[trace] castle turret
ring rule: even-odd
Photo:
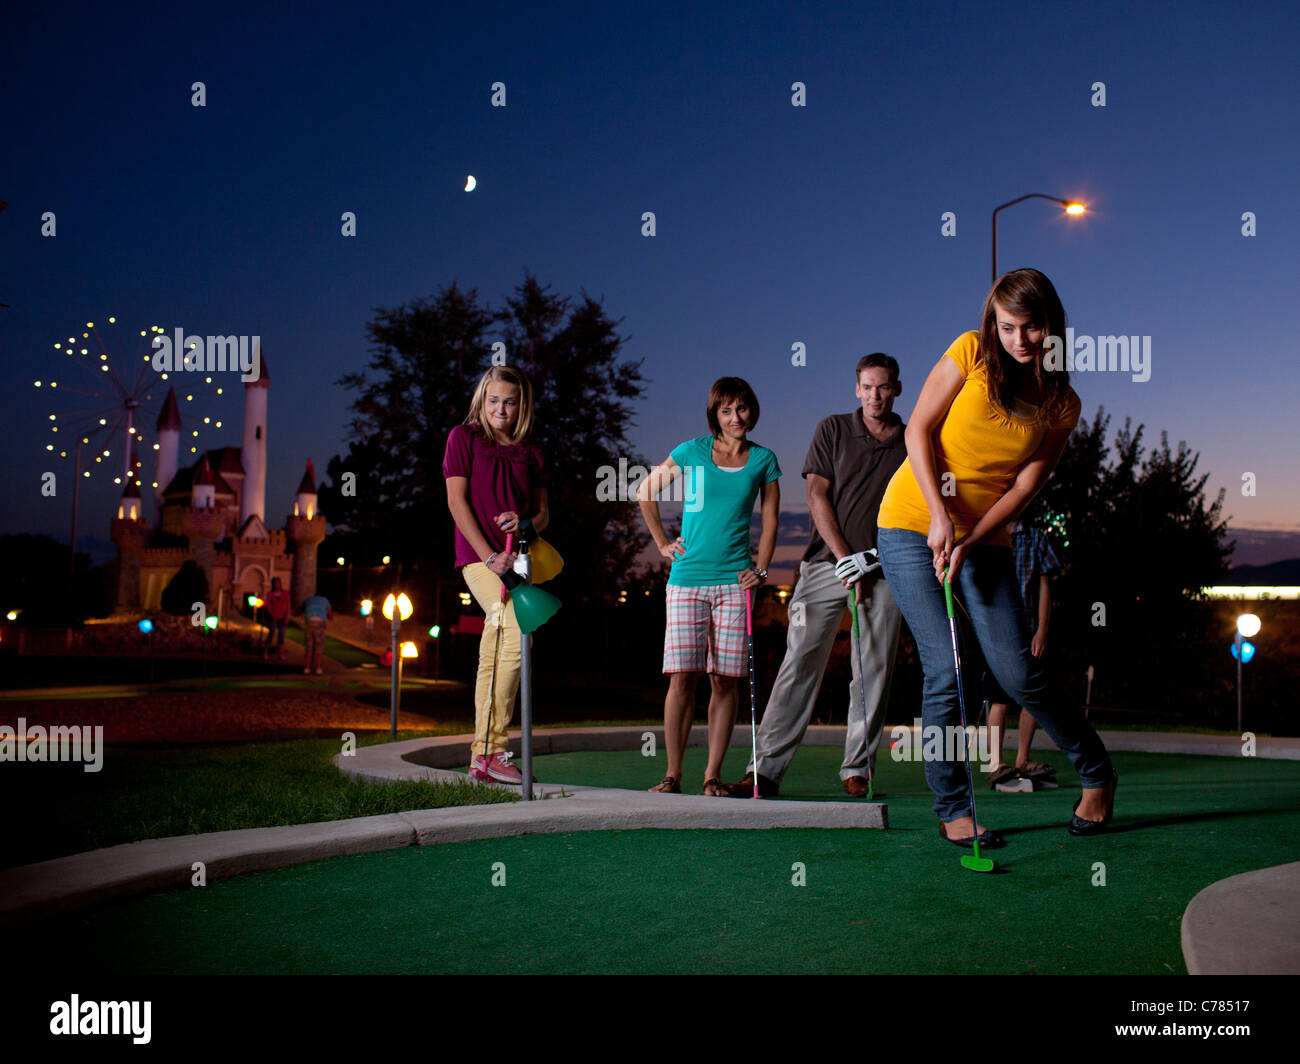
[[[241,461],[245,475],[241,495],[240,528],[252,516],[265,517],[267,407],[269,392],[269,374],[259,340],[257,341],[255,365],[260,369],[258,379],[245,382],[244,422]]]
[[[127,610],[137,609],[141,606],[140,596],[141,553],[146,544],[148,536],[148,523],[143,517],[143,505],[138,485],[132,479],[127,485],[122,495],[117,515],[111,522],[110,535],[118,550],[118,569],[116,603],[118,609]]]
[[[313,464],[308,460],[306,470],[298,488],[293,515],[287,520],[287,530],[295,545],[292,569],[291,598],[293,609],[297,612],[305,599],[316,593],[317,549],[324,538],[326,530],[325,518],[317,511],[317,498]]]
[[[317,497],[313,464],[309,458],[304,475],[297,488],[294,514],[311,519],[316,515]]]
[[[213,572],[215,560],[214,542],[225,535],[225,515],[214,506],[215,496],[215,479],[206,455],[201,458],[194,480],[192,491],[192,505],[182,513],[183,530],[190,543],[192,557],[204,572],[209,589],[213,589]]]
[[[191,502],[193,507],[200,508],[213,508],[215,501],[215,479],[206,454],[201,457],[193,482],[191,490]]]
[[[155,514],[160,528],[163,502],[163,493],[176,474],[178,467],[179,441],[182,425],[174,389],[170,387],[157,422],[158,441],[156,454],[157,460],[154,487]]]

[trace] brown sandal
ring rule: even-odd
[[[677,778],[670,776],[665,776],[661,782],[648,790],[655,793],[660,793],[681,794],[680,782]]]
[[[705,779],[702,793],[707,796],[720,797],[732,797],[731,791],[722,783],[720,779],[716,778]]]

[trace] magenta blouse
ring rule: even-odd
[[[495,515],[513,510],[522,517],[530,517],[537,512],[538,491],[544,484],[542,473],[543,460],[541,450],[530,442],[506,445],[488,442],[472,426],[460,425],[453,429],[448,438],[443,465],[443,477],[466,477],[469,482],[469,503],[482,532],[494,551],[504,551],[507,536],[493,521]],[[458,568],[482,561],[457,526],[455,530],[455,564]]]

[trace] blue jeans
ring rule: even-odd
[[[1033,657],[1009,547],[977,546],[969,552],[956,579],[955,595],[966,608],[989,670],[1011,699],[1029,711],[1056,745],[1069,757],[1085,788],[1101,787],[1110,782],[1112,769],[1104,744],[1079,709],[1055,705],[1048,699],[1048,674],[1043,662]],[[880,528],[877,541],[882,570],[916,643],[924,674],[922,728],[960,726],[957,683],[943,586],[935,576],[932,553],[925,535],[907,530]],[[925,760],[925,779],[936,797],[933,809],[945,823],[970,814],[966,774],[960,761]],[[962,652],[963,672],[973,655]]]

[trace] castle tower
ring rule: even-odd
[[[206,455],[201,458],[192,488],[192,505],[182,515],[184,535],[189,539],[192,556],[203,571],[208,583],[209,593],[215,600],[216,590],[213,585],[213,573],[215,558],[214,542],[224,535],[225,520],[222,512],[215,508],[215,479]]]
[[[255,351],[255,364],[260,370],[258,379],[245,383],[244,419],[241,460],[245,475],[241,495],[240,528],[253,515],[265,520],[267,406],[269,393],[269,375],[259,339]]]
[[[286,528],[295,545],[292,570],[291,593],[292,608],[295,612],[300,609],[304,600],[316,593],[317,549],[324,538],[326,530],[325,518],[317,511],[317,498],[313,464],[308,460],[306,470],[297,490],[294,513],[287,521]]]
[[[111,522],[110,535],[118,550],[118,570],[116,604],[118,609],[127,610],[137,609],[141,606],[140,593],[141,553],[148,539],[148,524],[143,515],[143,505],[138,485],[133,481],[129,481],[122,495],[117,516]]]
[[[154,497],[156,518],[160,528],[163,502],[163,493],[176,474],[178,466],[179,440],[182,424],[174,389],[170,387],[157,422],[158,439]]]

